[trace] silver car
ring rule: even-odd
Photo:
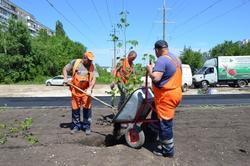
[[[54,85],[61,86],[66,86],[66,83],[64,81],[64,77],[61,75],[57,75],[59,76],[56,76],[50,79],[46,80],[45,84],[47,85],[45,86],[50,86]],[[73,78],[71,76],[68,76],[68,81],[69,81]]]

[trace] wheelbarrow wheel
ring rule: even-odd
[[[145,141],[145,135],[143,131],[140,126],[134,125],[135,126],[128,127],[128,128],[125,133],[125,139],[127,143],[130,147],[138,149],[139,148],[141,148]]]

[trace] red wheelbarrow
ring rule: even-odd
[[[146,86],[138,89],[133,92],[128,98],[126,101],[118,111],[118,112],[114,117],[112,121],[114,124],[113,136],[117,139],[124,135],[127,143],[130,147],[135,148],[139,148],[144,144],[145,140],[145,135],[143,129],[143,127],[150,123],[156,123],[159,121],[156,117],[155,111],[154,96],[152,91],[151,88],[148,88],[148,78],[146,75]],[[108,104],[93,96],[90,96],[94,99],[111,108],[114,115],[114,107]],[[86,92],[74,85],[70,83],[69,84],[69,85],[74,87],[79,90],[83,93],[87,93]]]

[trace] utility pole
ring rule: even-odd
[[[113,41],[114,45],[114,50],[113,63],[113,69],[115,69],[116,63],[116,39],[115,37]],[[116,38],[116,29],[114,25],[114,29],[113,33],[114,31],[114,35]]]
[[[114,69],[116,65],[117,55],[117,41],[120,41],[118,37],[115,35],[117,34],[116,25],[115,26],[114,24],[113,29],[110,35],[111,36],[111,40],[107,40],[110,41],[114,42],[113,43],[114,50],[113,51],[113,56],[112,65],[112,69]]]
[[[162,21],[154,21],[157,23],[162,24],[162,35],[162,40],[166,40],[166,39],[168,35],[169,37],[169,33],[167,36],[166,32],[166,25],[172,23],[176,23],[172,21],[168,21],[166,18],[166,13],[168,12],[165,12],[171,8],[166,8],[166,5],[165,0],[163,0],[163,8],[158,9],[163,12],[162,19]],[[161,38],[161,37],[157,37],[157,38]],[[160,34],[158,35],[160,36]]]
[[[163,2],[163,40],[165,40],[165,34],[166,28],[165,30],[166,22],[166,11],[165,4],[165,0]]]
[[[124,11],[125,15],[125,19],[124,30],[124,57],[126,57],[126,43],[127,45],[126,36],[126,31],[127,17],[127,11]]]

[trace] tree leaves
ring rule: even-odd
[[[226,56],[234,56],[245,55],[249,55],[250,53],[250,43],[243,44],[240,42],[224,41],[224,43],[220,44],[219,44],[210,50],[211,57]]]
[[[190,46],[189,48],[184,47],[184,49],[181,53],[181,54],[180,58],[183,64],[189,64],[193,73],[198,69],[201,68],[204,62],[203,60],[202,53],[199,51],[193,51]]]
[[[55,31],[56,36],[65,36],[65,32],[63,28],[63,24],[58,20],[57,22],[56,20],[56,33]]]
[[[97,64],[95,65],[97,70],[97,71],[100,76],[100,77],[97,78],[97,83],[103,83],[110,84],[112,80],[112,77],[110,72],[109,72],[105,69],[101,67]]]
[[[127,43],[128,43],[135,47],[139,44],[137,40],[128,40]]]
[[[86,51],[86,47],[80,43],[70,40],[66,35],[61,22],[57,20],[56,27],[56,35],[50,36],[48,35],[46,30],[40,30],[37,37],[32,37],[26,25],[20,21],[9,20],[7,27],[3,28],[1,25],[0,30],[0,37],[2,37],[0,44],[0,81],[8,84],[26,81],[39,80],[43,82],[45,78],[61,74],[62,72],[62,68],[73,59],[78,58],[82,58],[83,53]]]

